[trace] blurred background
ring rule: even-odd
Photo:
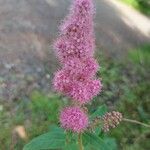
[[[57,113],[62,103],[66,102],[66,98],[58,94],[53,91],[51,81],[53,77],[53,73],[58,69],[59,65],[56,59],[51,44],[58,34],[58,26],[63,18],[67,15],[69,6],[71,2],[70,0],[0,0],[0,150],[22,150],[23,146],[34,137],[46,132],[51,124],[58,123]],[[106,104],[110,110],[117,110],[123,113],[126,118],[135,119],[145,123],[150,124],[150,0],[94,0],[97,12],[95,19],[96,47],[97,47],[95,55],[99,62],[101,67],[97,75],[101,78],[104,86],[102,93],[95,98],[90,108],[95,110],[98,105]],[[137,125],[124,122],[116,129],[114,129],[105,136],[112,141],[112,150],[150,150],[150,129]]]

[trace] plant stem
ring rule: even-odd
[[[84,148],[82,142],[82,133],[79,133],[78,136],[78,140],[79,150],[84,150]]]
[[[136,120],[129,119],[123,118],[123,122],[124,121],[137,124],[150,128],[150,125],[146,124]]]

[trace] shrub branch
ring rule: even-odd
[[[132,123],[142,125],[142,126],[150,128],[150,125],[148,124],[143,123],[139,121],[125,118],[123,118],[123,121]]]

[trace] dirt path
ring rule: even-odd
[[[29,92],[34,88],[40,88],[49,90],[50,86],[49,82],[51,78],[52,73],[56,68],[57,63],[56,62],[55,57],[50,46],[58,31],[58,25],[67,13],[68,6],[70,5],[70,0],[0,0],[0,99],[13,99],[19,95],[24,94],[24,91]],[[146,43],[150,41],[150,20],[144,16],[116,1],[108,0],[95,0],[97,10],[97,14],[95,20],[95,28],[97,40],[96,42],[97,44],[98,50],[103,49],[106,54],[119,58],[124,56],[129,48],[136,47],[141,44]]]
[[[147,17],[141,14],[135,10],[116,0],[96,0],[97,15],[96,16],[96,26],[97,44],[99,47],[99,43],[107,52],[115,57],[116,56],[121,57],[125,55],[128,49],[133,48],[145,43],[150,43],[150,18]]]

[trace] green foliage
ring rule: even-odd
[[[27,106],[30,112],[31,110],[30,117],[30,122],[34,122],[34,124],[31,124],[31,128],[29,128],[28,127],[27,132],[29,132],[29,137],[31,138],[37,136],[43,132],[47,130],[50,124],[57,124],[58,120],[58,115],[59,109],[61,105],[61,103],[60,96],[52,93],[50,95],[46,95],[38,91],[33,91],[30,95],[30,101],[28,102],[26,108]],[[43,125],[44,123],[44,127]]]
[[[118,62],[119,61],[111,60],[106,58],[101,62],[104,70],[100,70],[99,74],[103,79],[103,83],[104,87],[100,97],[102,101],[99,101],[99,97],[96,98],[96,103],[92,106],[94,107],[101,104],[102,102],[107,103],[110,107],[123,113],[124,117],[134,119],[150,124],[150,109],[148,106],[150,102],[149,98],[150,94],[149,90],[150,88],[149,76],[150,60],[150,45],[145,45],[140,48],[130,50],[127,58],[122,61]],[[149,149],[150,145],[148,136],[150,133],[147,128],[132,124],[124,122],[117,128],[112,130],[109,135],[116,138],[120,149],[127,150],[142,150]],[[114,72],[110,70],[116,70],[114,76]],[[109,81],[105,80],[105,78],[109,78]],[[108,62],[107,63],[102,62]]]
[[[60,105],[62,108],[61,100],[60,96],[53,93],[50,93],[50,95],[43,94],[42,92],[38,91],[31,91],[30,95],[27,97],[23,97],[21,98],[23,99],[14,101],[14,103],[4,103],[3,108],[0,112],[0,150],[10,150],[10,144],[15,150],[19,150],[22,149],[23,145],[25,144],[25,140],[24,140],[19,137],[17,137],[17,141],[14,143],[12,143],[12,134],[14,130],[17,125],[20,125],[25,128],[27,135],[29,140],[43,133],[49,129],[49,125],[54,123],[57,124],[58,120],[58,114]],[[14,110],[15,107],[15,112]]]
[[[37,120],[42,119],[42,120],[44,119],[49,121],[53,123],[57,122],[58,114],[59,113],[55,113],[53,112],[57,112],[55,111],[59,109],[61,103],[60,98],[58,95],[52,95],[48,96],[37,91],[33,91],[30,96],[31,101],[29,105],[31,110],[35,113],[32,114],[33,118],[34,118],[38,116]]]
[[[150,63],[150,45],[146,44],[148,45],[145,45],[139,48],[131,50],[130,52],[129,50],[129,58],[131,61],[132,62],[135,64],[139,64],[144,66],[145,67],[149,67]]]
[[[130,5],[138,10],[143,13],[147,15],[150,15],[150,4],[149,0],[121,0],[124,2]]]
[[[70,145],[66,145],[63,149],[64,150],[78,150],[78,145],[76,144],[68,144]]]
[[[102,140],[97,136],[93,134],[89,133],[84,133],[83,136],[84,145],[88,145],[85,147],[89,149],[90,146],[91,150],[93,148],[95,150],[100,150],[101,148],[101,144]]]
[[[57,127],[53,125],[49,127],[50,132],[49,132],[38,137],[33,139],[29,144],[25,145],[24,149],[22,150],[35,150],[50,149],[54,149],[73,150],[78,150],[77,138],[77,134],[71,132],[67,132],[65,133],[62,129]],[[86,150],[117,150],[116,141],[115,143],[114,139],[106,137],[100,138],[98,133],[91,133],[85,132],[87,133],[83,133],[83,141],[85,149]],[[99,107],[98,108],[91,116],[91,119],[93,119],[98,116],[102,116],[107,112],[107,108],[106,105],[103,105]],[[101,127],[99,126],[98,128],[100,129]]]
[[[105,137],[104,139],[103,137],[103,142],[101,147],[103,147],[103,150],[108,150],[106,149],[111,150],[117,150],[118,148],[117,147],[116,140],[113,138]]]
[[[96,109],[92,114],[91,112],[90,119],[91,121],[95,119],[94,118],[98,117],[102,117],[106,112],[107,114],[107,106],[106,105],[102,105],[97,108],[94,109]],[[101,132],[102,125],[100,122],[96,128],[95,126],[94,133],[95,135],[99,135]]]
[[[26,146],[22,149],[25,150],[42,150],[46,149],[44,150],[48,149],[46,150],[53,149],[58,149],[62,148],[65,144],[65,136],[64,132],[61,128],[55,127],[57,128],[53,128],[53,130],[45,134],[41,135],[38,137],[32,140],[29,144],[25,145]]]
[[[89,133],[85,133],[84,132],[83,137],[85,148],[85,150],[117,150],[117,146],[115,140],[111,138],[101,138],[98,136],[94,134]]]
[[[94,119],[96,117],[100,117],[104,115],[107,111],[107,106],[105,105],[101,105],[103,106],[100,106],[96,109],[95,113],[94,111],[90,117],[92,119]]]
[[[144,45],[146,46],[129,51],[128,57],[124,60],[119,61],[116,59],[108,58],[103,55],[100,55],[100,60],[101,68],[97,75],[102,78],[103,90],[100,96],[96,97],[89,108],[92,113],[93,117],[100,116],[104,114],[107,110],[105,105],[101,105],[105,103],[112,109],[118,110],[123,113],[124,117],[134,119],[150,124],[150,109],[149,105],[150,101],[149,99],[150,95],[149,89],[150,89],[149,79],[150,57],[150,45]],[[16,142],[13,146],[14,150],[21,150],[25,144],[29,142],[32,139],[47,131],[51,132],[52,131],[57,129],[50,124],[58,124],[58,116],[60,105],[62,108],[62,101],[66,103],[65,99],[59,95],[52,93],[46,94],[40,91],[31,91],[30,95],[23,97],[12,102],[0,104],[0,150],[10,150],[10,144],[12,147],[12,133],[14,129],[17,125],[22,125],[26,130],[28,137],[28,141],[18,138]],[[105,147],[105,145],[109,145],[109,149],[116,150],[117,147],[114,139],[115,137],[118,145],[118,149],[125,150],[148,150],[150,146],[149,139],[150,132],[149,129],[136,125],[124,122],[116,128],[110,131],[108,135],[104,135],[101,131],[101,127],[97,128],[93,136],[101,142],[101,147]],[[77,135],[70,132],[66,134],[66,143],[69,144],[61,149],[68,150],[66,149],[77,150]],[[89,135],[83,135],[85,147],[86,145],[85,139],[92,141]],[[91,144],[84,150],[95,150]],[[107,150],[107,147],[104,149]]]

